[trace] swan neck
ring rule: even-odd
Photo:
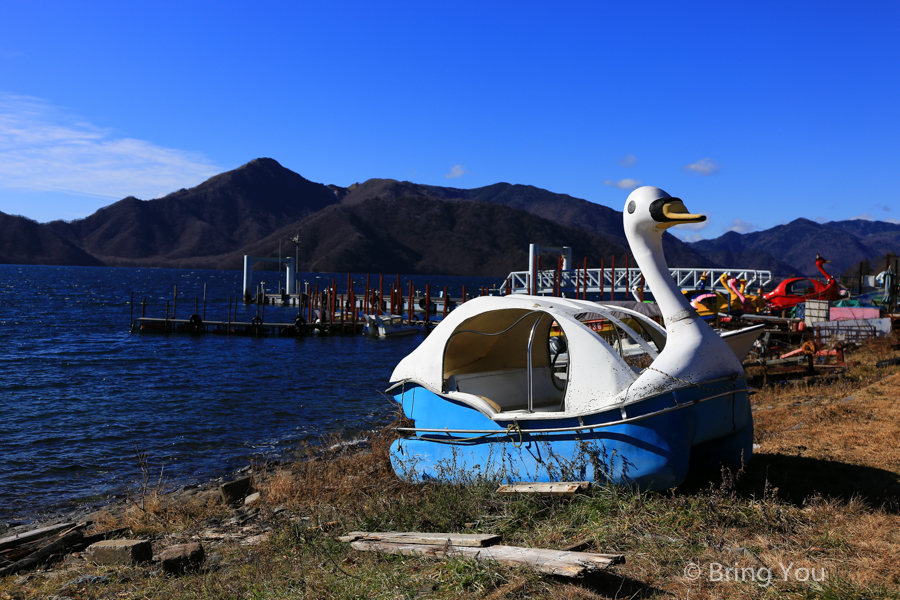
[[[663,252],[661,236],[655,236],[627,235],[632,252],[650,289],[666,323],[684,310],[693,310],[687,300],[676,285],[669,272]]]
[[[826,281],[830,283],[830,282],[833,278],[826,272],[823,266],[823,264],[825,264],[818,261],[817,260],[816,265],[819,271],[823,274],[826,279]]]

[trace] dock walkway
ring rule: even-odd
[[[293,322],[266,322],[256,317],[250,322],[228,321],[205,321],[193,315],[189,319],[139,317],[133,320],[131,331],[142,333],[177,333],[234,335],[256,337],[301,337],[314,334],[335,335],[353,334],[363,332],[364,321],[336,321],[332,323],[307,323],[301,320]]]

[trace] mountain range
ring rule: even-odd
[[[621,211],[531,186],[501,183],[469,190],[376,178],[346,187],[311,182],[269,158],[261,158],[211,178],[192,189],[182,189],[158,199],[145,201],[129,196],[83,219],[40,224],[26,218],[0,213],[0,263],[146,267],[241,269],[243,254],[257,256],[298,255],[300,271],[339,272],[397,272],[419,274],[502,276],[513,270],[526,270],[528,245],[572,246],[577,265],[585,257],[592,268],[614,256],[620,267],[630,253],[623,229]],[[900,250],[900,224],[858,220],[823,223],[799,219],[787,224],[748,234],[728,233],[716,239],[685,243],[666,233],[663,243],[669,265],[685,267],[724,267],[770,269],[777,275],[813,273],[816,252],[833,261],[835,275],[859,262]],[[300,237],[299,249],[289,238]]]

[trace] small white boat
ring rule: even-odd
[[[719,335],[727,342],[729,346],[735,353],[739,360],[743,362],[749,353],[753,348],[756,341],[762,334],[766,324],[760,324],[730,331],[718,331]]]
[[[384,338],[411,335],[419,332],[419,329],[405,321],[403,317],[399,315],[367,315],[364,316],[366,322],[363,333],[372,337]]]

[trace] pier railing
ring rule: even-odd
[[[644,287],[645,292],[653,292],[642,280],[641,270],[637,267],[621,268],[606,268],[563,270],[540,270],[535,272],[535,281],[532,283],[529,271],[511,272],[501,287],[503,293],[544,295],[557,293],[572,297],[584,293],[592,294],[621,293],[628,294],[633,289]],[[734,268],[670,268],[669,272],[678,287],[684,290],[697,289],[700,285],[701,278],[704,272],[708,274],[706,289],[726,291],[719,279],[724,272],[736,278],[745,280],[747,292],[767,287],[773,282],[772,271]]]

